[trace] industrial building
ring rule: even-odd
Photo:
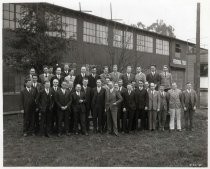
[[[141,65],[146,74],[151,63],[156,64],[158,71],[162,70],[162,65],[168,65],[174,81],[176,81],[180,89],[184,89],[184,86],[187,81],[194,83],[195,59],[195,44],[182,40],[158,34],[154,32],[150,32],[111,20],[78,11],[47,3],[29,3],[35,6],[38,11],[41,8],[46,9],[43,15],[44,18],[50,13],[60,17],[60,22],[66,24],[65,31],[66,31],[65,36],[53,31],[45,32],[50,36],[56,36],[69,39],[71,46],[67,55],[63,55],[62,58],[61,63],[76,63],[78,66],[83,64],[96,65],[111,65],[116,64],[123,68],[127,65],[132,65],[134,69],[136,65]],[[19,93],[23,86],[23,80],[24,74],[17,73],[17,72],[10,68],[4,63],[3,66],[3,88],[4,112],[16,111],[19,110]],[[23,6],[27,7],[28,3],[3,3],[3,30],[8,31],[14,30],[19,27],[17,19],[21,17],[21,7]],[[206,80],[208,76],[206,69],[208,70],[208,49],[201,48],[201,81],[202,93],[203,91],[205,96],[207,92]]]

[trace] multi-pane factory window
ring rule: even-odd
[[[137,50],[139,51],[153,53],[153,38],[148,36],[141,35],[137,35]]]
[[[91,23],[89,22],[85,22],[84,20],[83,27],[83,41],[92,43],[96,43],[96,24]]]
[[[106,26],[101,25],[97,24],[95,24],[88,22],[84,21],[83,30],[83,41],[86,42],[101,44],[106,45],[108,44],[107,37],[108,39],[108,27]]]
[[[15,6],[14,4],[4,3],[3,6],[3,28],[8,28],[14,30],[15,28]]]
[[[103,26],[98,24],[96,26],[96,43],[99,44],[108,45],[108,27],[107,26]]]
[[[156,53],[158,54],[169,55],[169,42],[164,40],[156,39]]]
[[[127,49],[133,49],[133,33],[132,32],[124,31],[124,47]]]
[[[122,30],[117,29],[113,29],[113,46],[115,47],[117,47],[121,48],[123,43],[123,34]]]
[[[77,19],[65,16],[62,16],[62,27],[65,33],[63,33],[63,37],[69,39],[77,39]]]

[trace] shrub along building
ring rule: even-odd
[[[173,76],[174,81],[176,81],[179,88],[183,89],[185,83],[189,80],[194,83],[194,72],[195,68],[194,64],[195,60],[195,54],[194,52],[195,44],[171,37],[161,35],[154,32],[147,31],[124,24],[96,16],[54,5],[46,3],[30,3],[30,5],[35,7],[38,12],[41,8],[45,10],[42,14],[43,18],[54,16],[57,16],[59,22],[64,23],[64,27],[65,33],[50,30],[45,33],[52,37],[56,37],[65,38],[70,44],[65,54],[61,53],[62,59],[58,62],[71,64],[76,63],[78,69],[80,65],[84,64],[95,65],[102,65],[100,66],[117,64],[120,70],[125,71],[126,65],[132,65],[134,73],[136,65],[141,65],[145,73],[147,73],[151,63],[156,64],[158,71],[162,70],[162,65],[168,65],[169,69]],[[3,70],[4,112],[19,110],[18,104],[19,93],[23,86],[24,74],[17,71],[6,64],[4,59]],[[19,26],[18,19],[22,18],[22,7],[26,8],[29,4],[23,3],[5,3],[3,6],[3,43],[6,36],[13,36],[14,32]],[[207,60],[208,52],[206,49],[201,49],[203,61],[201,61],[205,68],[208,64]],[[4,45],[3,56],[5,52],[10,47]]]

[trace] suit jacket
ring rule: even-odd
[[[31,88],[30,94],[26,88],[25,88],[21,91],[20,95],[21,99],[21,108],[25,111],[23,112],[27,112],[31,110],[35,109],[36,105],[35,101],[36,99],[36,93],[35,89]]]
[[[87,111],[90,110],[91,104],[91,98],[92,100],[91,96],[91,92],[92,92],[90,87],[87,87],[85,91],[83,86],[82,85],[81,91],[85,93],[86,99],[85,106],[86,104],[86,109]]]
[[[124,94],[123,104],[123,108],[126,108],[127,111],[135,111],[136,109],[136,104],[137,100],[136,95],[134,91],[131,91],[130,95],[129,96],[128,89]]]
[[[83,78],[81,74],[80,74],[76,76],[74,82],[74,87],[78,84],[80,84],[82,87],[82,84]],[[88,78],[88,76],[86,74],[84,78]]]
[[[149,98],[147,90],[143,88],[140,92],[140,90],[138,87],[135,91],[136,99],[136,107],[138,110],[143,109],[145,109],[145,107],[149,107]]]
[[[117,91],[113,89],[113,91],[111,94],[110,90],[107,90],[105,100],[105,106],[107,111],[109,108],[113,111],[117,111],[119,104],[119,103],[123,101],[123,99],[119,91]],[[113,103],[116,103],[116,105],[113,105]]]
[[[39,92],[37,102],[38,100],[39,109],[44,112],[45,110],[46,112],[47,107],[51,110],[53,106],[53,99],[54,101],[53,96],[53,94],[52,89],[49,89],[49,93],[48,96],[45,90],[46,89],[41,89],[43,90]]]
[[[72,93],[71,98],[71,103],[73,111],[76,112],[80,111],[81,108],[82,113],[85,113],[86,111],[86,105],[85,107],[86,101],[86,97],[84,92],[82,91],[80,91],[80,95],[79,97],[76,93],[76,91]],[[81,103],[79,103],[80,98],[81,99],[84,101]]]
[[[110,74],[104,74],[104,73],[100,75],[100,78],[102,82],[102,85],[106,84],[106,78],[108,78],[106,77],[111,78]]]
[[[115,83],[119,81],[120,78],[121,80],[121,73],[120,72],[116,72],[116,74],[113,72],[111,72],[110,75],[111,81],[113,81]]]
[[[93,88],[97,87],[96,86],[96,82],[99,78],[100,80],[100,76],[96,74],[94,78],[91,73],[88,77],[88,87]]]
[[[123,85],[126,89],[127,85],[127,84],[132,83],[134,80],[135,82],[135,75],[131,73],[130,76],[129,80],[126,72],[125,74],[122,75]]]
[[[58,107],[58,110],[62,110],[61,107],[63,106],[67,106],[68,108],[68,110],[71,104],[71,98],[70,91],[66,89],[65,93],[64,95],[61,89],[59,89],[59,91],[58,89],[56,93],[55,91],[55,101]]]
[[[172,84],[172,77],[171,73],[167,72],[166,71],[166,75],[164,72],[160,73],[161,81],[160,85],[161,84],[165,86],[165,89],[170,89]]]
[[[64,70],[61,74],[64,78],[69,75],[69,70],[67,74]]]
[[[105,99],[106,91],[102,86],[100,91],[98,94],[97,88],[96,86],[93,90],[92,106],[93,109],[98,106],[102,107],[103,111],[105,107]]]
[[[168,98],[167,95],[169,94],[164,91],[162,92],[164,93],[163,96],[159,90],[160,100],[160,109],[168,110],[169,109],[168,106],[168,101],[167,98]]]
[[[170,89],[168,92],[167,97],[168,103],[169,101],[168,107],[169,105],[169,109],[181,109],[182,107],[181,100],[182,102],[182,91],[179,89],[175,89],[177,90]]]
[[[53,96],[52,102],[53,100],[53,106],[56,107],[57,107],[56,100],[55,102],[56,92],[58,91],[60,90],[60,87],[57,87],[57,89],[56,91],[55,91],[53,87],[51,87],[51,91]]]
[[[124,101],[125,94],[127,90],[126,88],[122,86],[121,91],[119,88],[119,91]],[[118,109],[122,111],[123,107],[123,102],[120,102],[118,107],[120,108]]]
[[[159,86],[160,86],[161,78],[160,76],[156,71],[153,77],[152,73],[147,74],[146,79],[149,83],[153,83],[157,85],[155,89],[158,90]]]
[[[58,79],[59,83],[58,86],[61,87],[61,84],[64,80],[64,76],[60,75],[60,79],[55,75],[51,78],[51,82],[50,80],[51,84],[52,87],[53,85],[53,81],[54,79]]]
[[[160,109],[160,96],[158,91],[154,90],[154,94],[152,97],[152,91],[149,91],[148,96],[149,94],[149,105],[148,110],[156,110],[157,112],[157,109]]]
[[[141,72],[140,74],[136,74],[135,77],[136,84],[138,84],[140,80],[143,81],[144,84],[146,80],[146,75],[145,74]]]
[[[195,105],[196,107],[197,101],[197,95],[195,91],[196,90],[191,89],[191,91],[189,94],[187,90],[183,91],[182,98],[182,106],[187,108],[188,109],[190,105],[190,100],[191,102],[192,109]]]
[[[55,75],[50,74],[49,73],[47,77],[44,76],[44,72],[43,74],[39,75],[39,82],[40,80],[41,84],[45,84],[44,83],[46,80],[51,81],[51,78]]]

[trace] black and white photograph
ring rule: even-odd
[[[1,162],[2,167],[197,167],[208,167],[208,90],[209,86],[208,71],[209,30],[210,4],[208,0],[56,0],[35,1],[31,0],[5,0],[1,2],[2,60],[1,88],[2,96],[1,142],[2,150]]]

